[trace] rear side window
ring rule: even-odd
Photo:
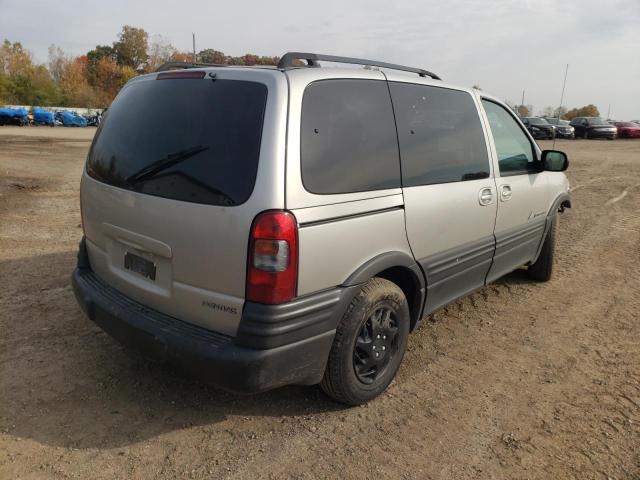
[[[394,188],[400,186],[400,166],[393,112],[386,81],[339,79],[319,81],[311,84],[306,88],[303,98],[301,128],[301,166],[303,183],[307,191],[318,194],[337,194]]]
[[[189,202],[229,206],[245,203],[253,191],[259,158],[262,127],[268,88],[260,83],[232,80],[164,79],[135,82],[124,88],[110,107],[98,132],[87,161],[87,171],[90,176],[102,182],[122,188],[147,194]]]
[[[478,111],[471,95],[465,92],[430,86],[393,82],[389,82],[398,129],[398,136],[400,145],[403,183],[405,187],[483,179],[490,176],[490,164],[484,135]]]

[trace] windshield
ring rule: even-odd
[[[139,80],[124,88],[110,107],[100,127],[88,157],[87,173],[97,180],[118,187],[156,196],[197,203],[232,206],[244,203],[252,193],[256,177],[267,88],[261,83],[232,80],[186,79]]]
[[[631,122],[619,122],[615,125],[622,127],[638,127],[638,125]]]
[[[534,117],[528,119],[531,125],[547,125],[550,123],[545,120],[546,119]]]
[[[591,118],[593,119],[588,119],[588,123],[591,125],[598,126],[611,126],[609,123],[600,118]]]

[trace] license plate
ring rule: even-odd
[[[156,275],[156,265],[152,262],[146,259],[134,254],[127,252],[124,258],[124,263],[125,269],[132,271],[152,280],[155,281]]]

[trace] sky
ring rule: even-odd
[[[83,54],[98,44],[112,44],[123,25],[142,27],[151,35],[161,35],[180,50],[191,50],[191,32],[196,34],[196,49],[214,48],[230,55],[250,53],[274,56],[289,51],[303,51],[366,58],[419,67],[435,72],[447,82],[467,86],[477,85],[500,98],[519,104],[525,90],[525,104],[534,105],[534,113],[559,104],[565,67],[569,66],[564,104],[570,108],[594,103],[604,117],[610,107],[610,117],[621,120],[640,119],[640,0],[396,0],[326,0],[315,2],[286,0],[217,2],[209,0],[187,0],[167,2],[163,0],[0,0],[0,39],[22,42],[38,62],[46,63],[49,45],[54,44],[73,55]]]

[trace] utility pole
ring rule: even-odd
[[[197,63],[196,56],[196,50],[195,37],[195,33],[192,33],[193,51],[193,63]]]
[[[523,90],[522,95],[521,104],[519,105],[524,106],[525,92],[525,90]]]
[[[567,64],[566,67],[565,72],[562,89],[561,93],[560,102],[557,112],[557,116],[558,124],[559,126],[560,116],[560,112],[563,102],[568,72],[569,64]],[[556,135],[554,134],[553,144],[552,149],[555,149]]]

